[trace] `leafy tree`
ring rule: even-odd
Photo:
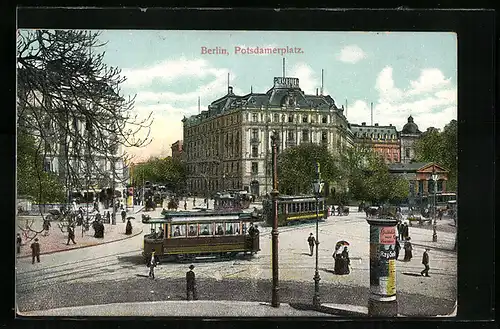
[[[120,91],[120,86],[125,80],[118,68],[109,66],[103,62],[104,52],[98,53],[94,51],[105,44],[99,41],[100,32],[73,30],[19,30],[17,41],[17,110],[18,125],[23,127],[25,132],[35,137],[43,146],[37,149],[41,155],[49,145],[58,156],[61,179],[68,188],[82,188],[86,186],[90,173],[98,180],[109,175],[107,171],[101,169],[101,162],[104,157],[107,162],[116,163],[119,157],[126,158],[120,149],[127,147],[143,147],[149,142],[149,131],[151,115],[144,120],[140,120],[133,114],[134,98],[125,98]],[[113,177],[120,177],[123,169],[112,165]],[[82,171],[82,162],[88,168]]]
[[[164,184],[168,187],[172,189],[178,190],[182,188],[185,181],[186,174],[184,165],[180,160],[170,157],[161,158],[155,157],[151,157],[147,161],[134,166],[133,177],[133,186],[142,186],[143,181],[147,181]]]
[[[415,146],[416,152],[416,157],[417,161],[422,161],[435,162],[449,170],[449,174],[447,184],[447,190],[454,191],[457,187],[458,166],[457,161],[457,149],[458,145],[457,140],[457,120],[453,120],[444,127],[442,132],[436,129],[431,129],[423,134],[421,138],[417,141]]]
[[[35,138],[19,128],[17,139],[17,191],[18,195],[28,196],[32,198],[38,203],[55,203],[64,201],[65,197],[64,188],[55,174],[43,171],[43,158],[38,152]]]
[[[310,143],[302,143],[300,145],[286,149],[278,155],[278,175],[279,189],[282,194],[296,195],[299,194],[307,194],[312,192],[312,184],[316,177],[316,163],[320,163],[321,179],[325,182],[337,182],[341,174],[334,157],[328,150],[326,146]]]
[[[409,192],[408,182],[401,178],[390,174],[387,165],[381,156],[372,150],[369,146],[363,144],[359,144],[345,151],[341,161],[344,174],[348,179],[348,185],[351,194],[355,199],[369,201],[375,203],[381,203],[394,200],[394,201],[403,199],[407,197]]]

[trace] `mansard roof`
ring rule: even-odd
[[[208,111],[204,111],[200,114],[185,119],[189,121],[201,118],[205,118],[222,114],[231,110],[245,107],[251,109],[253,108],[258,109],[273,107],[281,107],[285,105],[300,109],[302,108],[324,110],[332,110],[343,111],[336,106],[332,97],[328,95],[307,95],[300,89],[297,78],[274,78],[274,86],[265,93],[251,93],[244,95],[237,95],[232,92],[232,87],[228,87],[228,93],[222,97],[212,102],[208,107]]]

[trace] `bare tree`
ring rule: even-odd
[[[114,165],[119,162],[125,163],[129,160],[124,150],[127,147],[144,147],[150,142],[151,113],[143,120],[133,114],[134,98],[122,96],[120,86],[126,79],[119,68],[109,66],[103,62],[104,53],[97,53],[93,51],[106,44],[99,41],[100,33],[92,31],[62,30],[51,31],[47,30],[26,31],[18,32],[17,53],[18,85],[17,83],[18,126],[36,137],[39,142],[39,150],[43,156],[58,154],[60,177],[69,192],[73,189],[81,190],[95,182],[122,176],[124,167]],[[112,164],[110,170],[105,169],[106,163]]]

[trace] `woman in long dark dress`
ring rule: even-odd
[[[345,247],[340,256],[341,256],[342,262],[342,274],[348,274],[350,273],[349,264],[350,266],[350,261],[347,247]]]
[[[405,242],[404,246],[405,252],[404,261],[410,261],[412,257],[412,246],[410,240],[411,239],[409,236]]]

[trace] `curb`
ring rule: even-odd
[[[75,248],[51,251],[40,253],[40,255],[45,255],[74,250],[97,246],[111,243],[115,242],[120,241],[134,237],[144,232],[142,227],[137,233],[119,239],[107,241],[105,242],[87,245],[75,247]],[[19,256],[15,258],[19,259],[32,257],[31,255],[27,255],[25,256]]]
[[[290,303],[289,305],[293,308],[300,310],[315,311],[329,314],[333,315],[351,317],[349,316],[366,317],[369,315],[367,313],[358,311],[351,310],[332,307],[324,305],[320,305],[319,307],[315,307],[315,306],[311,304],[297,303]],[[346,307],[349,307],[350,305],[345,304]]]

